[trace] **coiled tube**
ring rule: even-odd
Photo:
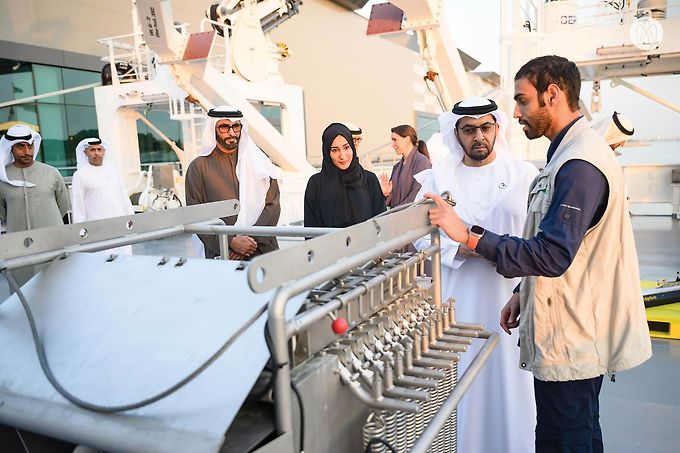
[[[393,446],[397,444],[397,417],[395,411],[382,410],[381,415],[385,425],[385,433],[383,439]]]
[[[363,444],[364,450],[372,439],[384,439],[386,435],[386,426],[381,414],[379,411],[372,411],[367,418],[363,428]],[[369,451],[373,453],[385,453],[386,449],[385,445],[379,444],[373,444]]]

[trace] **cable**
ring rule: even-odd
[[[304,408],[301,396],[297,387],[291,379],[291,387],[297,397],[299,407],[300,417],[300,452],[304,452],[304,437],[305,419]]]
[[[376,444],[380,444],[385,446],[393,453],[397,453],[397,451],[395,447],[385,440],[380,438],[373,438],[371,439],[370,439],[365,448],[364,453],[371,453],[371,446]]]
[[[153,396],[138,402],[115,406],[104,406],[85,401],[72,394],[61,385],[53,374],[46,357],[43,343],[39,336],[33,314],[21,289],[7,269],[2,269],[1,272],[7,280],[12,290],[16,292],[23,307],[29,323],[37,355],[43,372],[54,389],[70,402],[86,410],[103,413],[113,413],[127,411],[143,407],[165,398],[193,380],[213,363],[266,311],[269,306],[265,305],[227,340],[219,349],[193,372],[176,384]]]
[[[265,390],[272,389],[272,395],[274,391],[273,384],[276,379],[278,371],[284,364],[277,364],[273,362],[272,346],[272,342],[267,321],[264,328],[265,341],[272,357],[272,375],[270,380],[265,389]],[[300,419],[300,452],[304,452],[304,438],[305,418],[303,402],[301,396],[297,387],[291,378],[290,383],[291,387],[297,397],[299,407]],[[264,391],[260,393],[264,395]]]
[[[435,85],[435,89],[437,89],[436,84],[434,80],[427,77],[425,77],[424,80],[426,86],[431,95],[433,95],[437,100],[442,111],[443,113],[447,110],[445,106],[442,98],[442,94],[439,92],[434,92],[431,87],[428,81],[430,81]]]

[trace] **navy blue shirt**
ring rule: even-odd
[[[500,236],[487,230],[476,247],[476,252],[485,258],[496,263],[497,272],[506,277],[538,276],[555,277],[562,275],[569,268],[588,229],[598,223],[606,209],[609,189],[605,175],[591,163],[581,160],[571,160],[562,165],[556,176],[553,196],[547,212],[540,224],[540,232],[530,240],[507,235]],[[547,158],[548,163],[567,132],[578,119],[565,127],[555,138],[548,149]]]

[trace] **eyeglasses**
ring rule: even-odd
[[[475,136],[477,132],[477,128],[481,130],[482,134],[487,135],[492,133],[492,131],[495,131],[495,127],[497,123],[493,122],[486,122],[479,126],[467,125],[457,128],[463,135],[468,136]]]
[[[237,123],[229,124],[224,123],[217,126],[218,130],[223,133],[227,133],[230,129],[235,133],[240,133],[242,129],[242,125],[241,123]]]

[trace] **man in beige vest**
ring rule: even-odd
[[[651,356],[651,344],[640,290],[637,257],[630,220],[626,209],[622,173],[610,148],[579,113],[580,74],[574,63],[559,56],[543,56],[527,62],[515,76],[515,114],[529,140],[544,136],[551,140],[547,155],[547,164],[531,185],[527,217],[522,238],[496,234],[477,225],[468,226],[460,220],[454,209],[436,195],[428,194],[437,204],[430,212],[431,222],[443,229],[451,239],[465,244],[485,258],[496,263],[496,271],[506,277],[523,277],[520,286],[501,312],[500,326],[507,332],[519,326],[520,350],[520,368],[533,372],[537,414],[536,453],[583,453],[604,451],[599,421],[599,395],[604,373],[614,380],[614,372],[638,366]]]

